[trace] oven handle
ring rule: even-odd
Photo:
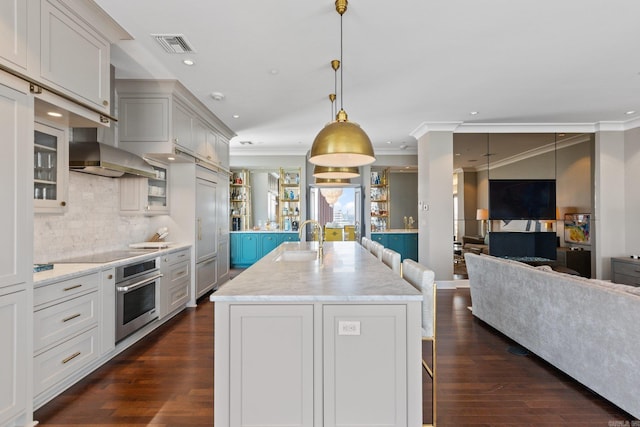
[[[157,275],[152,277],[130,285],[122,287],[116,287],[116,290],[120,292],[127,292],[134,289],[145,285],[149,283],[162,277],[163,277],[163,274],[159,274]]]

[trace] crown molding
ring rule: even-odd
[[[457,129],[464,122],[423,122],[417,127],[412,131],[409,135],[417,139],[421,138],[421,137],[430,132],[455,132]]]

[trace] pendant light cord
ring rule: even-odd
[[[343,100],[344,96],[343,87],[343,16],[341,13],[340,18],[340,87],[341,85],[340,94],[340,109],[343,110]]]

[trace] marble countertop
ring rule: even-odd
[[[119,260],[105,263],[54,263],[53,269],[38,272],[33,274],[34,287],[38,287],[47,285],[51,283],[69,279],[76,277],[94,273],[105,269],[127,264],[135,260],[141,260],[148,259],[192,247],[188,244],[175,244],[168,248],[164,248],[157,250],[151,250],[146,253],[129,258]]]
[[[277,261],[284,251],[318,249],[318,242],[285,242],[265,256],[251,267],[223,285],[209,297],[211,301],[220,302],[243,301],[247,302],[296,301],[411,301],[422,299],[422,294],[356,242],[324,242],[324,261]]]
[[[418,233],[418,229],[388,229],[384,231],[372,231],[371,234],[396,234],[400,233],[409,234],[414,233],[412,234]]]

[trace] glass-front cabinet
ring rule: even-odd
[[[147,195],[147,209],[151,212],[162,214],[169,214],[169,205],[168,196],[169,194],[167,182],[167,167],[159,163],[150,163],[156,173],[156,178],[148,178]]]
[[[61,213],[66,210],[67,198],[68,161],[67,146],[67,134],[64,130],[41,123],[36,122],[34,129],[34,188],[33,192],[34,204],[34,213]]]

